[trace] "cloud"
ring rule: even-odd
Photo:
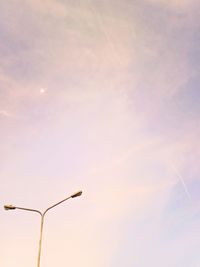
[[[10,115],[7,111],[3,110],[0,110],[0,114],[1,116],[10,117]]]
[[[194,4],[199,3],[195,0],[167,0],[169,1],[165,0],[148,0],[149,2],[157,4],[163,5],[167,7],[173,8],[179,10],[179,11],[186,10],[186,9],[194,6]]]
[[[53,0],[47,1],[46,0],[41,2],[41,1],[38,0],[34,1],[33,0],[29,1],[28,0],[24,2],[26,6],[31,8],[33,11],[34,12],[40,13],[40,15],[48,15],[52,17],[60,18],[64,18],[67,14],[71,8],[71,6],[70,5],[66,6],[64,3]]]

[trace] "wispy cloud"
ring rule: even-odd
[[[190,7],[192,7],[196,4],[197,4],[198,1],[194,0],[165,0],[146,0],[152,3],[163,5],[166,7],[168,7],[176,9],[180,11],[185,10]]]
[[[12,114],[5,110],[0,110],[0,116],[7,117],[13,117],[13,115]]]
[[[176,174],[178,178],[179,180],[180,178],[180,181],[186,194],[189,200],[190,198],[191,200],[191,196],[184,180],[184,179],[178,170],[175,168],[174,164],[172,164],[172,167]]]

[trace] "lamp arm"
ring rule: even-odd
[[[17,209],[28,211],[33,212],[39,213],[42,217],[42,212],[38,210],[26,208],[18,207],[14,207]]]
[[[48,211],[53,208],[57,206],[67,200],[71,198],[71,196],[64,199],[65,200],[60,201],[57,203],[51,206],[44,211],[43,216],[48,212],[46,211]]]

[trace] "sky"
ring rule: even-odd
[[[42,267],[68,266],[99,267],[189,267],[200,267],[200,242],[199,226],[200,222],[200,146],[199,142],[200,130],[200,74],[200,4],[198,0],[66,0],[12,0],[0,2],[0,200],[1,207],[0,216],[0,267],[33,267],[37,265],[40,218],[38,214],[19,210],[5,211],[2,206],[9,204],[42,211],[79,190],[83,191],[82,196],[68,200],[48,212],[45,218],[41,263]]]

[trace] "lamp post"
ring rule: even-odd
[[[79,191],[62,200],[46,209],[44,212],[42,212],[38,210],[26,208],[19,207],[11,205],[4,205],[4,209],[7,210],[11,210],[18,209],[32,212],[36,212],[36,213],[40,214],[41,218],[40,228],[40,232],[39,247],[38,252],[37,267],[41,267],[40,266],[41,250],[42,244],[43,226],[44,222],[44,217],[47,212],[51,209],[62,203],[67,200],[71,198],[75,198],[76,197],[81,196],[82,192],[83,191]]]

